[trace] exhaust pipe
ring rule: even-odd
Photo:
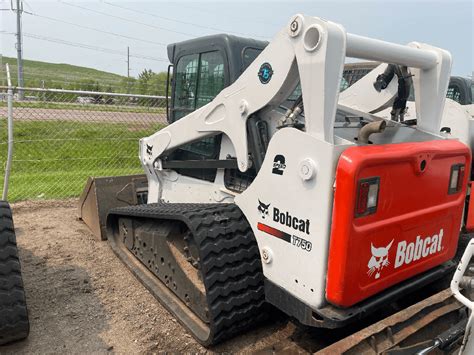
[[[379,120],[381,121],[377,121],[371,122],[362,127],[359,131],[358,137],[357,138],[357,142],[360,144],[368,144],[370,135],[374,133],[380,133],[384,131],[386,127],[386,121],[384,120]]]

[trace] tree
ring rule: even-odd
[[[144,95],[148,94],[150,81],[154,74],[152,70],[150,69],[145,69],[139,74],[138,79],[138,87],[139,93]]]
[[[164,95],[165,93],[167,74],[166,72],[155,73],[150,69],[145,69],[139,74],[138,79],[138,90],[140,94],[149,95]]]

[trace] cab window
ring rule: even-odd
[[[262,51],[262,49],[252,48],[253,47],[249,47],[245,48],[242,54],[242,64],[243,66],[242,71],[244,71],[257,57]]]
[[[448,88],[448,89],[446,97],[460,103],[461,97],[461,93],[459,87],[456,85],[450,85]]]
[[[224,63],[223,55],[218,51],[213,51],[204,53],[187,55],[183,56],[179,59],[176,67],[175,76],[174,111],[173,120],[177,120],[210,102],[224,87],[225,82]]]
[[[197,91],[197,97],[196,108],[202,107],[214,99],[214,98],[224,87],[225,82],[224,69],[224,62],[222,56],[218,51],[205,53],[201,54],[199,77]]]
[[[195,99],[196,93],[199,55],[197,54],[183,56],[179,61],[175,73],[175,90],[174,101],[175,115],[174,120],[178,119],[195,109]]]

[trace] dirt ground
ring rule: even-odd
[[[31,325],[31,333],[27,340],[0,348],[0,353],[100,353],[104,352],[131,353],[144,353],[168,351],[175,352],[206,352],[184,329],[159,303],[115,256],[106,242],[98,241],[77,217],[77,200],[44,201],[16,203],[12,205]],[[299,330],[283,316],[276,313],[268,323],[243,335],[212,348],[210,352],[252,352],[263,349],[269,349],[282,340],[295,335]]]
[[[77,199],[57,201],[33,201],[16,203],[12,206],[31,326],[29,339],[5,346],[0,346],[0,354],[15,353],[125,353],[129,354],[166,352],[177,353],[252,353],[269,354],[279,350],[304,353],[316,351],[391,314],[390,307],[386,307],[364,320],[338,330],[308,328],[297,324],[275,309],[271,310],[268,322],[237,337],[209,349],[202,348],[186,331],[140,283],[113,253],[106,242],[97,240],[77,217]],[[399,303],[399,310],[426,297],[421,293],[415,297],[410,296],[407,304]]]

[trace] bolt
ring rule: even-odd
[[[246,100],[242,99],[239,104],[239,110],[241,115],[244,116],[245,116],[248,110],[248,104]]]
[[[271,263],[272,259],[272,255],[270,250],[266,247],[264,247],[263,249],[262,247],[261,253],[262,259],[265,264],[267,264]]]
[[[300,33],[303,26],[303,19],[301,15],[296,15],[290,23],[288,30],[288,34],[292,37],[294,38],[298,36]]]
[[[290,30],[293,32],[296,32],[297,31],[299,26],[298,27],[298,23],[296,19],[294,20],[293,20],[290,26]]]
[[[307,165],[303,165],[302,168],[302,172],[305,176],[306,175],[309,173],[309,167]]]

